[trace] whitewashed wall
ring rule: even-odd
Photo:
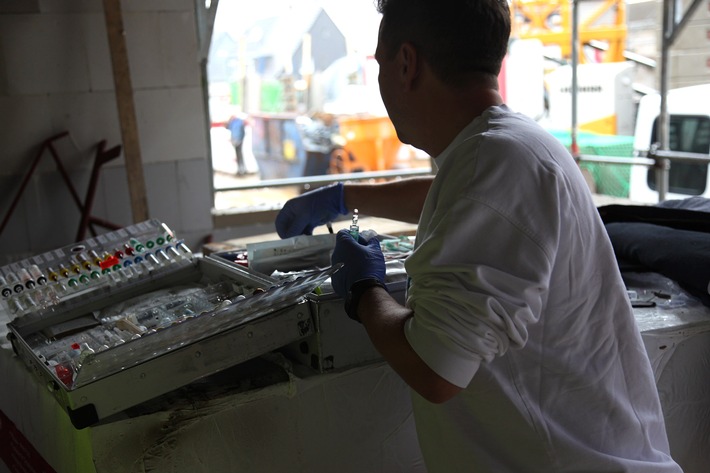
[[[85,197],[97,143],[106,139],[108,148],[122,143],[102,0],[3,0],[0,4],[0,220],[4,218],[43,140],[66,130],[71,135],[56,142],[56,147],[83,202]],[[122,0],[123,16],[150,216],[164,221],[194,248],[212,231],[212,196],[206,119],[204,106],[193,0]],[[46,151],[5,230],[0,235],[0,262],[70,244],[76,237],[81,213]],[[123,156],[103,167],[93,208],[92,215],[124,226],[133,223]]]

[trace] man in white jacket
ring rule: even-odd
[[[347,315],[363,324],[376,348],[413,390],[413,406],[420,444],[429,473],[478,472],[681,472],[670,456],[663,418],[652,372],[605,229],[578,166],[560,143],[531,120],[506,108],[498,92],[497,77],[509,41],[510,17],[506,0],[380,0],[377,7],[383,15],[376,54],[381,95],[400,139],[434,156],[437,176],[379,184],[337,184],[287,201],[275,224],[282,238],[311,232],[313,228],[355,208],[362,214],[418,222],[415,249],[405,264],[410,283],[405,307],[399,304],[386,292],[384,261],[378,241],[354,240],[346,230],[339,232],[332,262],[346,264],[333,278],[334,289],[346,300]]]

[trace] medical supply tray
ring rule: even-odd
[[[314,324],[314,333],[307,336],[286,346],[282,351],[293,360],[320,373],[332,372],[381,361],[383,357],[375,348],[366,331],[362,325],[350,319],[345,313],[343,300],[333,292],[326,292],[316,295],[309,295],[308,299]],[[405,292],[406,280],[387,281],[387,287],[390,294],[397,302],[403,305],[405,301]]]
[[[9,317],[9,338],[16,353],[52,393],[67,413],[76,428],[84,428],[150,399],[313,334],[314,328],[307,296],[337,269],[316,272],[291,282],[281,283],[219,258],[195,256],[161,221],[150,220],[1,267],[0,274],[5,285],[0,307]]]

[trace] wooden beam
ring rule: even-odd
[[[134,223],[147,220],[149,216],[139,137],[133,97],[133,91],[127,54],[121,7],[121,0],[104,0],[103,4],[114,78],[116,100],[121,130],[132,213]]]

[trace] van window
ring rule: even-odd
[[[710,152],[710,118],[706,116],[691,116],[671,115],[669,127],[669,147],[670,151],[676,151],[706,154]],[[700,195],[704,193],[707,181],[708,165],[677,161],[672,161],[669,176],[669,192],[688,195]],[[650,168],[647,177],[648,187],[656,191],[656,178],[654,170]],[[657,142],[657,129],[658,117],[654,122],[651,141],[653,143]]]

